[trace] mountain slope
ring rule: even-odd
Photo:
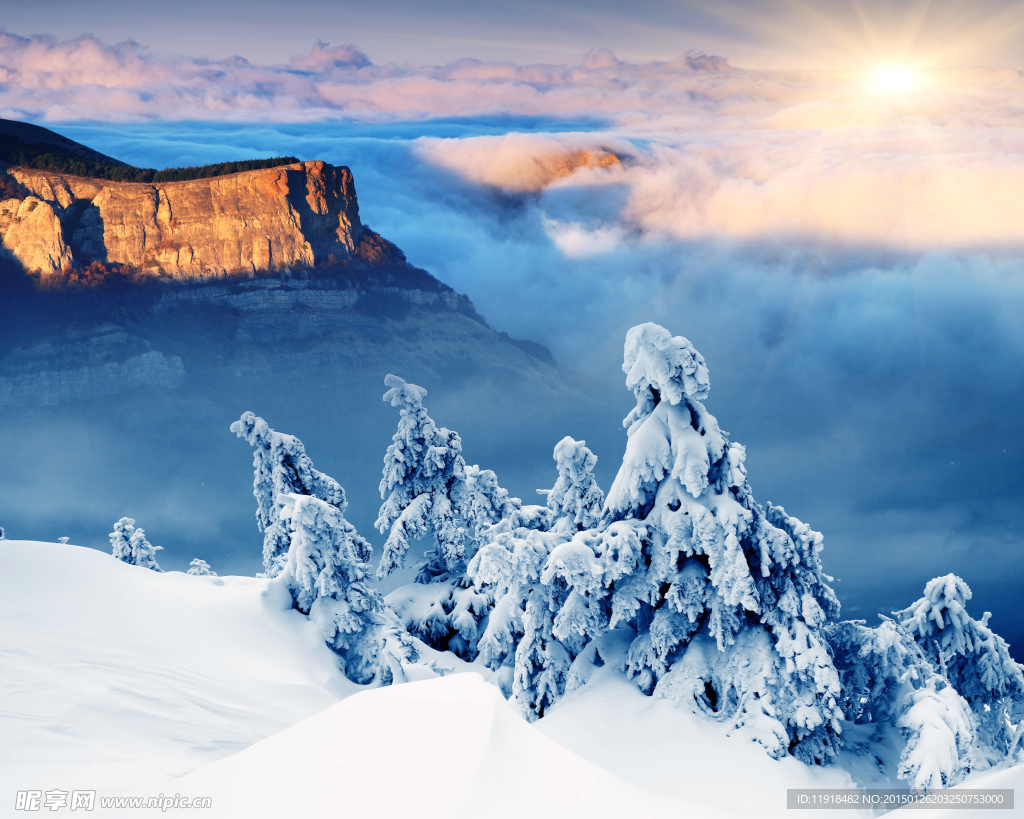
[[[51,147],[92,162],[98,162],[112,165],[128,167],[127,164],[67,138],[49,129],[30,123],[14,120],[0,119],[0,135],[16,140],[23,144],[44,146]]]
[[[240,574],[258,570],[249,543],[259,538],[252,515],[250,455],[227,429],[247,409],[305,439],[318,464],[343,482],[353,503],[351,520],[364,532],[372,531],[381,458],[396,421],[380,400],[384,376],[391,371],[428,388],[441,421],[463,433],[469,457],[482,462],[516,440],[516,452],[502,476],[523,494],[546,484],[550,447],[566,433],[582,434],[579,424],[591,405],[556,368],[547,349],[494,331],[465,297],[407,261],[399,249],[361,223],[353,179],[346,168],[315,162],[185,182],[145,184],[79,178],[43,171],[12,169],[30,190],[25,198],[0,201],[0,234],[6,229],[7,259],[0,257],[0,442],[11,468],[0,472],[0,517],[10,532],[35,535],[52,520],[82,543],[101,546],[113,521],[127,513],[145,522],[162,542],[172,567],[212,530],[220,533],[209,559]],[[558,425],[522,448],[520,429]]]

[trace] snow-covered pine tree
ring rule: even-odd
[[[399,424],[385,455],[380,491],[383,501],[375,525],[381,533],[389,532],[377,571],[378,580],[403,567],[411,539],[419,539],[433,530],[439,549],[427,559],[444,572],[458,575],[465,567],[466,530],[460,525],[470,514],[470,499],[460,437],[456,432],[437,427],[422,402],[428,391],[389,373],[384,380],[388,390],[382,398],[400,410]]]
[[[135,519],[123,517],[115,523],[113,532],[109,535],[112,547],[112,555],[117,559],[132,565],[137,565],[157,571],[161,571],[155,556],[155,552],[163,548],[159,546],[152,546],[146,538],[144,530],[135,526]]]
[[[895,764],[898,778],[908,779],[915,788],[939,788],[951,786],[962,780],[975,765],[973,721],[969,705],[948,682],[938,674],[907,628],[895,621],[883,618],[883,622],[872,629],[861,620],[847,621],[825,627],[842,687],[839,703],[848,724],[842,735],[843,748],[861,756]],[[906,739],[898,760],[886,760],[889,732],[900,732]]]
[[[553,455],[559,475],[553,488],[542,492],[547,498],[547,508],[552,511],[559,531],[574,532],[596,527],[599,523],[605,494],[599,486],[593,473],[598,457],[585,445],[585,441],[577,441],[566,435],[555,447]]]
[[[281,497],[280,516],[288,530],[290,544],[282,568],[274,582],[284,584],[289,590],[295,607],[316,624],[325,641],[341,658],[345,674],[357,684],[369,683],[376,673],[381,641],[379,615],[384,606],[380,594],[369,585],[372,570],[368,564],[373,548],[343,516],[344,506],[339,507],[308,495],[289,494]]]
[[[478,643],[480,658],[486,665],[495,670],[512,661],[524,631],[522,616],[538,582],[541,570],[551,547],[550,541],[559,542],[565,539],[554,536],[543,537],[543,532],[516,525],[511,519],[505,519],[483,532],[484,544],[470,562],[467,573],[478,589],[494,596],[496,602],[489,616],[487,626]],[[508,688],[506,695],[511,695],[511,680]]]
[[[519,498],[510,497],[508,491],[500,486],[494,471],[487,469],[482,469],[476,465],[466,465],[465,470],[468,499],[466,519],[468,524],[473,527],[471,552],[475,553],[481,544],[481,532],[501,520],[510,518],[522,508],[522,502]]]
[[[112,555],[117,559],[127,563],[134,563],[132,552],[131,538],[135,530],[135,520],[128,517],[123,517],[114,524],[114,530],[109,536],[112,547]]]
[[[338,508],[344,508],[346,504],[344,490],[333,478],[315,469],[301,442],[297,437],[275,431],[261,418],[247,411],[229,429],[255,448],[253,464],[255,473],[253,493],[257,500],[256,516],[259,530],[264,533],[264,572],[262,576],[273,578],[280,572],[289,548],[289,533],[280,518],[283,495],[291,494],[310,495]]]
[[[592,473],[598,459],[582,442],[566,437],[556,445],[553,455],[559,475],[552,490],[538,490],[548,498],[546,507],[523,507],[484,531],[484,544],[472,560],[467,571],[479,588],[489,588],[497,600],[479,644],[480,656],[490,668],[510,667],[512,674],[506,693],[526,719],[535,720],[564,692],[570,666],[582,645],[572,635],[563,642],[553,634],[552,615],[563,606],[569,593],[564,583],[540,584],[541,572],[552,549],[568,540],[577,532],[598,522],[604,497]]]
[[[188,575],[199,576],[217,576],[217,574],[210,566],[207,561],[198,558],[191,560],[190,567],[186,572]]]
[[[5,531],[3,527],[0,527],[0,541],[5,540]]]
[[[954,573],[928,581],[922,597],[907,608],[893,614],[910,633],[936,672],[949,682],[969,704],[977,722],[977,749],[988,764],[994,764],[1015,751],[1024,725],[1024,669],[1012,659],[1005,641],[987,625],[991,613],[986,612],[980,621],[971,618],[965,607],[973,595],[967,583]]]
[[[161,570],[157,562],[155,552],[164,549],[160,546],[153,546],[146,537],[144,530],[140,527],[135,527],[130,539],[131,558],[128,562],[138,566],[160,572]]]
[[[632,328],[626,336],[623,369],[638,404],[623,422],[629,436],[623,462],[605,502],[601,525],[581,532],[551,551],[540,579],[546,586],[563,582],[569,593],[552,621],[552,634],[563,644],[581,646],[610,629],[629,626],[635,633],[626,668],[643,691],[675,699],[745,732],[778,758],[790,752],[806,762],[823,763],[833,758],[841,713],[837,701],[841,688],[821,628],[837,616],[839,605],[819,565],[822,536],[778,507],[757,505],[747,482],[744,447],[731,442],[702,404],[710,389],[706,362],[687,340],[651,323]]]
[[[402,587],[387,598],[404,626],[430,646],[471,660],[476,656],[480,624],[493,606],[493,596],[475,589],[466,574],[466,566],[478,547],[477,533],[507,515],[518,514],[522,503],[499,486],[494,472],[465,464],[460,437],[456,432],[437,427],[422,404],[427,390],[388,374],[384,399],[400,410],[399,425],[385,456],[380,490],[383,503],[375,526],[382,532],[389,532],[376,577],[383,578],[404,565],[411,541],[433,532],[438,545],[426,552],[415,579],[425,589]]]

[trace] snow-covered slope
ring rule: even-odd
[[[345,679],[314,627],[299,613],[269,606],[260,596],[267,583],[253,578],[194,577],[179,573],[162,574],[123,563],[106,554],[70,545],[0,541],[0,761],[0,787],[6,795],[25,788],[86,788],[114,794],[129,784],[140,787],[180,775],[242,749],[328,707],[358,688]]]
[[[852,781],[840,767],[810,768],[791,758],[776,762],[746,739],[726,736],[723,725],[687,714],[668,701],[644,696],[620,674],[614,634],[602,640],[607,663],[534,725],[520,719],[476,667],[429,651],[407,677],[421,681],[369,690],[346,681],[311,623],[266,592],[266,580],[162,574],[126,565],[103,553],[70,545],[0,541],[0,816],[20,789],[96,790],[99,796],[176,794],[213,797],[209,817],[461,817],[784,816],[786,787],[848,787]],[[1024,787],[1024,766],[967,780],[966,787]],[[458,672],[443,676],[425,680],[433,668]]]
[[[593,673],[585,686],[565,696],[536,726],[541,733],[634,784],[666,795],[681,797],[700,809],[698,815],[709,815],[718,808],[762,816],[787,816],[786,793],[787,788],[856,788],[849,775],[839,767],[809,767],[790,756],[778,761],[767,757],[762,747],[742,736],[729,737],[723,724],[689,713],[667,699],[645,696],[620,670],[631,640],[611,634],[601,640],[600,652],[608,661]]]
[[[942,809],[929,809],[928,813],[929,819],[991,819],[1002,816],[1020,816],[1024,811],[1021,802],[1024,797],[1024,765],[1017,765],[1013,767],[987,771],[971,776],[962,784],[950,790],[991,789],[1010,789],[1015,791],[1015,806],[1013,810],[971,809],[954,808]],[[902,808],[892,815],[901,819],[915,809],[910,808]]]
[[[257,817],[301,816],[307,819],[342,817],[484,817],[561,816],[616,817],[632,815],[686,815],[688,806],[680,793],[675,800],[627,783],[540,734],[513,711],[496,688],[475,674],[460,674],[364,692],[232,757],[191,774],[174,784],[181,793],[212,796],[215,804],[231,804],[236,816]],[[285,782],[284,787],[260,788],[252,783]],[[703,816],[730,816],[724,811],[702,811]]]

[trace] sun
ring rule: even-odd
[[[921,86],[921,80],[919,74],[911,68],[898,65],[886,65],[874,69],[870,74],[868,80],[869,87],[877,93],[889,95],[904,95],[916,90]]]

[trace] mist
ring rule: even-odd
[[[494,328],[548,345],[572,387],[556,397],[501,395],[502,385],[402,372],[430,389],[427,405],[436,421],[461,432],[468,461],[496,471],[502,484],[529,503],[555,479],[550,449],[564,434],[585,439],[599,457],[598,477],[609,487],[626,443],[621,421],[633,403],[620,370],[624,331],[638,322],[654,321],[691,340],[708,361],[712,387],[707,407],[747,450],[750,482],[759,501],[777,503],[825,534],[824,566],[835,578],[845,616],[869,620],[908,603],[934,575],[957,572],[975,589],[972,612],[993,611],[992,625],[1024,656],[1024,619],[1015,603],[1024,565],[1021,516],[1024,388],[1024,287],[1020,279],[1021,254],[1011,248],[922,250],[840,238],[681,235],[636,218],[636,181],[625,172],[585,171],[535,190],[514,190],[464,157],[479,138],[500,138],[503,129],[563,144],[610,144],[613,136],[571,125],[519,120],[448,121],[365,129],[332,123],[297,126],[180,124],[62,127],[64,134],[134,164],[163,167],[281,152],[348,165],[354,171],[363,221],[402,247],[410,260],[469,297]],[[19,537],[73,537],[102,549],[106,532],[99,522],[132,513],[163,546],[164,568],[182,568],[196,555],[223,571],[258,571],[260,548],[251,495],[250,452],[226,430],[240,412],[251,408],[280,430],[299,435],[317,466],[342,481],[352,502],[348,516],[379,549],[383,539],[374,529],[380,462],[397,418],[380,400],[383,372],[340,397],[309,391],[250,394],[246,406],[211,396],[186,420],[210,446],[205,452],[176,453],[171,470],[159,448],[173,446],[173,429],[154,437],[150,420],[137,418],[129,434],[85,421],[78,427],[38,417],[3,429],[4,447],[20,472],[15,490],[5,490],[20,522],[34,531],[9,531]],[[618,143],[621,157],[644,150]]]

